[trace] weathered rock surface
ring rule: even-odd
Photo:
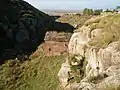
[[[90,39],[89,38],[89,34],[90,28],[86,27],[85,28],[83,26],[82,28],[84,28],[84,29],[80,32],[77,32],[73,34],[71,38],[68,46],[69,52],[70,53],[75,54],[79,54],[83,56],[84,56],[86,48]]]
[[[50,41],[63,42],[69,42],[70,39],[72,35],[72,33],[68,32],[63,32],[51,31],[47,31],[45,35],[44,41],[45,40],[46,41]]]
[[[66,62],[61,65],[61,68],[59,72],[58,71],[58,75],[60,82],[60,83],[63,88],[67,88],[66,87],[68,83],[69,74],[70,70],[70,66],[68,62],[68,60],[66,60]]]
[[[105,16],[97,17],[94,19],[88,20],[85,24],[87,23],[87,25],[85,25],[79,29],[79,32],[75,32],[72,36],[68,45],[69,53],[75,55],[73,54],[80,56],[84,57],[84,60],[87,60],[87,65],[85,65],[85,69],[83,79],[78,82],[75,84],[73,84],[77,81],[74,81],[74,83],[69,83],[68,81],[69,90],[104,90],[111,88],[119,90],[120,82],[120,76],[119,78],[120,72],[120,51],[120,43],[119,39],[120,39],[117,35],[113,37],[111,34],[111,33],[113,30],[114,24],[111,25],[112,28],[111,28],[109,32],[107,32],[106,26],[103,25],[101,29],[99,26],[97,27],[98,24],[95,23],[99,23],[101,26],[101,22],[103,21],[100,21],[102,18],[109,19],[111,17],[115,17],[111,15],[108,17],[106,14]],[[70,64],[71,68],[73,66],[77,66],[78,70],[80,70],[80,66],[78,66],[75,64]],[[116,20],[116,23],[119,23],[117,22],[116,18],[113,20]],[[93,28],[92,26],[97,25]],[[115,30],[119,30],[119,28]],[[115,40],[112,38],[116,38]],[[77,59],[79,59],[78,57]],[[107,33],[109,34],[106,34]],[[74,89],[73,88],[74,86]]]

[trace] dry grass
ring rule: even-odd
[[[98,90],[120,90],[120,86],[116,86],[110,85],[112,86],[107,86],[104,88],[99,89],[101,88],[98,88]]]
[[[41,54],[39,57],[34,57],[34,59],[22,62],[20,62],[16,60],[12,60],[6,61],[6,63],[0,66],[0,90],[56,90],[58,86],[59,82],[57,75],[58,72],[62,63],[64,62],[64,59],[66,55],[62,55],[58,56],[47,57]]]
[[[101,47],[99,48],[104,48],[110,43],[114,41],[116,41],[120,40],[120,14],[109,14],[111,15],[107,15],[103,17],[103,16],[100,17],[99,15],[99,18],[94,19],[90,21],[90,20],[84,24],[88,26],[92,29],[90,30],[93,30],[97,28],[99,29],[100,27],[102,29],[102,33],[98,36],[94,37],[91,41],[91,42],[88,43],[92,46]]]
[[[79,26],[77,28],[81,27],[84,23],[84,22],[92,17],[92,16],[87,15],[73,14],[68,14],[64,15],[58,19],[56,20],[63,23],[67,23],[75,27],[77,25]]]

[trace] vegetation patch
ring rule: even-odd
[[[76,82],[79,83],[85,76],[85,69],[87,68],[85,68],[88,62],[87,63],[87,59],[86,61],[85,58],[79,55],[72,55],[74,56],[70,56],[69,59],[70,62],[69,62],[71,66],[71,72],[69,74],[69,79],[68,79],[70,83]]]
[[[84,23],[84,22],[92,17],[93,16],[88,15],[74,14],[66,14],[57,19],[58,22],[67,23],[71,25],[76,28],[80,28]]]
[[[114,41],[118,41],[120,38],[120,14],[109,14],[107,15],[99,16],[94,19],[94,18],[90,20],[88,20],[85,24],[85,25],[90,27],[91,29],[91,31],[95,29],[100,29],[102,30],[100,34],[92,38],[92,40],[88,43],[92,46],[95,46],[100,48],[104,48],[108,46],[108,44],[109,44]]]
[[[0,66],[0,90],[56,90],[59,84],[59,80],[58,79],[57,74],[59,70],[61,65],[64,61],[64,59],[66,55],[54,56],[50,57],[44,56],[42,53],[40,56],[27,61],[21,62],[17,60],[11,60],[4,62],[6,63]]]

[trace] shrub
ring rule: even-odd
[[[103,10],[101,9],[96,9],[96,10],[85,8],[83,11],[83,15],[100,15],[102,11],[103,13]]]

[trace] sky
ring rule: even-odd
[[[31,4],[35,7],[42,10],[81,10],[85,8],[100,9],[100,8],[104,9],[108,8],[110,9],[114,8],[118,5],[120,5],[120,0],[24,0]]]

